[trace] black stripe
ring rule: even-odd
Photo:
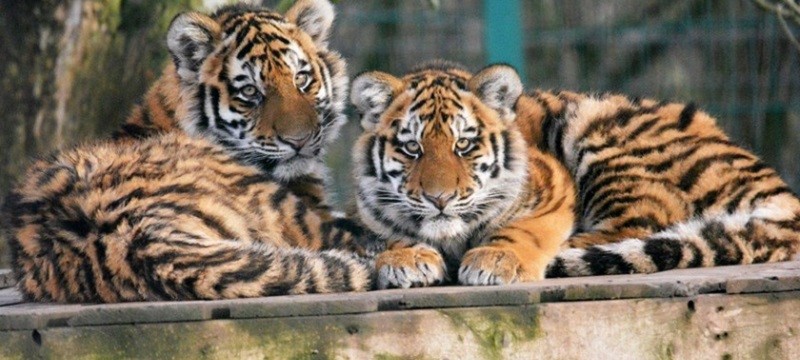
[[[387,139],[382,136],[378,138],[378,153],[379,175],[382,182],[389,182],[389,178],[386,175],[385,170],[383,164],[384,164],[383,160],[385,153],[385,147]]]
[[[168,299],[172,298],[166,290],[161,280],[157,275],[156,263],[151,262],[149,256],[143,256],[147,249],[148,245],[159,242],[159,239],[152,238],[148,231],[139,231],[132,240],[126,259],[128,264],[130,264],[131,270],[139,276],[147,285],[148,289],[162,299]]]
[[[591,145],[582,147],[578,152],[575,163],[578,164],[582,164],[586,154],[589,153],[598,153],[602,151],[611,147],[615,147],[619,144],[616,138],[608,138],[605,142],[599,145]],[[621,153],[612,157],[606,158],[608,161],[630,155],[626,152],[625,153]]]
[[[658,220],[651,216],[641,216],[637,217],[633,217],[628,219],[618,226],[621,228],[635,228],[648,229],[654,232],[662,230],[664,227]]]
[[[627,108],[621,108],[616,113],[606,117],[593,119],[591,123],[577,138],[580,139],[586,139],[597,132],[602,131],[606,133],[610,127],[626,127],[633,116],[640,114],[642,110]]]
[[[512,157],[511,144],[509,140],[509,131],[504,129],[501,133],[501,138],[503,142],[504,154],[504,162],[503,164],[506,170],[511,170],[511,163]]]
[[[219,89],[215,87],[209,86],[213,112],[213,116],[215,117],[215,127],[228,133],[233,134],[229,128],[230,124],[226,120],[222,119],[220,112],[220,93]]]
[[[209,126],[209,118],[205,112],[206,92],[206,87],[199,87],[196,96],[199,107],[198,112],[200,116],[199,122],[196,125],[199,131],[205,131]]]
[[[736,160],[749,159],[753,158],[749,155],[730,153],[728,154],[717,155],[697,160],[691,168],[685,172],[678,185],[683,191],[689,191],[699,179],[703,172],[717,162],[724,162],[731,163]]]
[[[280,203],[284,201],[288,196],[290,193],[289,187],[281,186],[278,190],[273,193],[270,200],[271,200],[271,204],[273,208],[279,208]]]
[[[757,201],[763,199],[778,195],[784,194],[788,194],[793,195],[791,189],[785,186],[781,186],[768,190],[764,190],[760,191],[753,196],[750,201],[750,206],[754,206]]]
[[[377,177],[377,172],[374,164],[374,160],[372,156],[374,147],[376,146],[377,139],[375,135],[371,135],[367,141],[366,154],[364,154],[364,158],[366,163],[366,167],[365,169],[364,176],[371,177]]]
[[[729,265],[740,264],[742,257],[742,253],[738,246],[734,243],[732,237],[727,233],[723,224],[718,222],[711,222],[702,229],[700,235],[709,245],[715,253],[714,261],[716,266],[725,265]]]
[[[214,286],[215,292],[220,293],[231,284],[235,283],[252,281],[268,271],[273,265],[274,261],[274,256],[257,256],[262,254],[252,251],[246,255],[247,259],[247,263],[234,271],[233,271],[220,274],[219,279]]]
[[[497,134],[492,133],[489,138],[494,157],[495,160],[491,166],[491,178],[495,178],[499,176],[499,167],[498,162],[499,148],[497,142]]]
[[[119,286],[116,285],[114,281],[114,276],[112,270],[108,267],[107,260],[107,248],[105,243],[101,239],[97,239],[94,243],[95,249],[95,254],[97,259],[99,271],[100,271],[103,281],[107,286],[112,291],[119,297]],[[123,280],[124,278],[120,276],[118,279]],[[124,281],[120,281],[121,284]]]
[[[246,188],[256,184],[261,184],[270,182],[274,182],[270,175],[259,173],[258,174],[245,176],[239,180],[230,185],[233,187]]]
[[[546,278],[556,278],[567,277],[569,276],[563,259],[557,256],[554,261],[549,264],[546,270]]]
[[[694,268],[701,267],[703,261],[703,257],[701,252],[699,248],[693,243],[689,242],[684,242],[683,245],[690,250],[692,254],[692,258],[687,265],[687,268]]]
[[[298,201],[296,204],[295,213],[293,218],[303,234],[309,242],[313,238],[309,228],[307,223],[306,223],[304,218],[307,212],[307,208],[303,202]]]
[[[738,208],[744,198],[751,190],[750,186],[744,186],[736,193],[726,205],[726,211],[729,213],[735,212]]]
[[[141,139],[145,138],[150,134],[152,130],[143,127],[135,124],[127,123],[122,125],[120,130],[115,132],[113,135],[113,139],[118,139],[123,138],[127,136],[137,139]]]
[[[581,258],[585,262],[587,263],[592,274],[598,275],[607,274],[628,274],[633,272],[634,270],[633,266],[626,261],[621,255],[608,251],[602,249],[598,247],[589,247]]]
[[[225,226],[225,222],[214,216],[207,214],[192,206],[188,205],[182,205],[171,203],[156,203],[144,209],[142,213],[150,213],[155,210],[162,209],[167,209],[172,210],[177,214],[191,216],[201,221],[205,226],[218,232],[221,237],[228,239],[234,239],[237,237]]]
[[[251,51],[254,45],[254,41],[249,41],[238,51],[236,56],[238,60],[242,60],[247,54],[247,53]]]
[[[696,105],[693,103],[689,103],[684,107],[679,116],[678,127],[682,132],[684,130],[690,126],[693,121],[695,114],[697,111]]]
[[[36,187],[42,187],[46,185],[55,178],[57,174],[63,171],[67,171],[70,176],[70,182],[74,182],[77,177],[77,174],[74,168],[64,165],[53,165],[41,173],[36,182]]]
[[[682,247],[679,240],[659,238],[651,238],[646,240],[645,239],[644,252],[653,261],[659,272],[676,268],[682,257]]]
[[[413,238],[417,238],[418,236],[416,232],[412,232],[403,227],[399,226],[398,222],[392,220],[384,218],[381,211],[374,207],[371,204],[363,193],[359,193],[358,195],[361,201],[364,206],[369,212],[373,219],[377,220],[381,225],[390,229],[394,233],[399,234],[406,237]]]
[[[695,211],[694,211],[696,215],[702,214],[703,211],[708,208],[715,204],[719,197],[721,193],[722,189],[715,189],[708,192],[697,200],[693,202],[693,204]]]
[[[628,139],[635,139],[641,134],[652,128],[655,125],[662,120],[659,118],[656,118],[649,120],[642,123],[627,136]]]
[[[140,109],[142,109],[141,113],[142,123],[145,125],[152,125],[152,121],[149,106],[144,106]]]

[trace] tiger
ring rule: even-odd
[[[344,59],[326,44],[335,15],[332,4],[322,0],[298,0],[284,15],[253,5],[226,6],[210,15],[192,11],[178,15],[170,24],[165,41],[173,62],[123,127],[118,138],[77,146],[34,161],[8,196],[2,214],[19,291],[29,301],[80,303],[182,300],[208,300],[292,294],[364,291],[374,287],[374,271],[358,242],[364,231],[353,222],[334,216],[324,200],[325,169],[320,157],[346,119],[344,114],[348,85]]]
[[[716,119],[693,104],[630,97],[617,94],[593,94],[536,90],[519,98],[516,109],[526,141],[552,154],[567,167],[577,187],[576,227],[561,251],[547,267],[547,278],[600,275],[645,274],[668,270],[783,261],[793,259],[800,249],[800,200],[774,170],[752,153],[732,141],[717,124]]]
[[[374,258],[379,288],[409,288],[458,282],[465,285],[490,285],[541,280],[544,276],[546,267],[572,232],[575,221],[575,186],[566,168],[553,156],[526,142],[514,107],[523,90],[522,83],[513,68],[505,65],[490,66],[473,75],[460,65],[442,60],[422,65],[401,78],[377,71],[363,73],[352,80],[351,101],[360,114],[363,131],[353,149],[354,174],[357,181],[356,209],[359,220],[375,234],[385,249]]]

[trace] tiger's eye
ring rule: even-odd
[[[418,142],[414,141],[409,141],[404,144],[404,150],[410,154],[414,155],[418,154],[421,148],[420,144]]]
[[[240,92],[244,95],[248,97],[252,97],[256,95],[258,91],[255,86],[251,85],[247,85],[240,89]]]
[[[462,138],[457,141],[455,145],[457,150],[462,151],[464,151],[470,148],[472,144],[472,142],[470,139]]]
[[[305,72],[300,72],[302,73],[297,73],[295,76],[295,82],[296,86],[300,89],[302,89],[307,86],[311,78],[309,74]]]

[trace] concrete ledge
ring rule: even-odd
[[[551,358],[600,357],[613,354],[615,358],[719,358],[727,354],[737,358],[793,358],[800,355],[800,262],[670,271],[656,274],[559,279],[497,287],[446,287],[344,294],[295,296],[217,301],[134,303],[105,305],[25,304],[13,288],[0,291],[0,358],[99,355],[113,357],[167,357],[194,358],[210,354],[221,357],[277,356],[367,358],[383,355],[407,357],[490,358],[536,354]]]

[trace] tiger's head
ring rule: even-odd
[[[194,12],[177,15],[168,29],[167,43],[180,85],[181,107],[176,111],[181,128],[193,135],[209,138],[226,147],[240,160],[264,168],[280,179],[288,179],[321,170],[321,158],[326,144],[333,140],[346,119],[343,114],[348,83],[344,61],[339,54],[328,49],[327,39],[334,17],[334,10],[329,2],[321,0],[299,0],[283,15],[262,8],[241,4],[222,8],[210,16]]]
[[[515,123],[514,105],[522,92],[522,84],[516,72],[510,66],[496,65],[488,67],[473,76],[458,65],[439,61],[423,67],[399,79],[386,73],[368,71],[353,80],[350,99],[362,115],[361,124],[364,130],[354,149],[355,175],[358,180],[358,208],[360,217],[375,232],[389,238],[402,238],[444,245],[461,243],[513,205],[522,192],[527,181],[527,147]]]

